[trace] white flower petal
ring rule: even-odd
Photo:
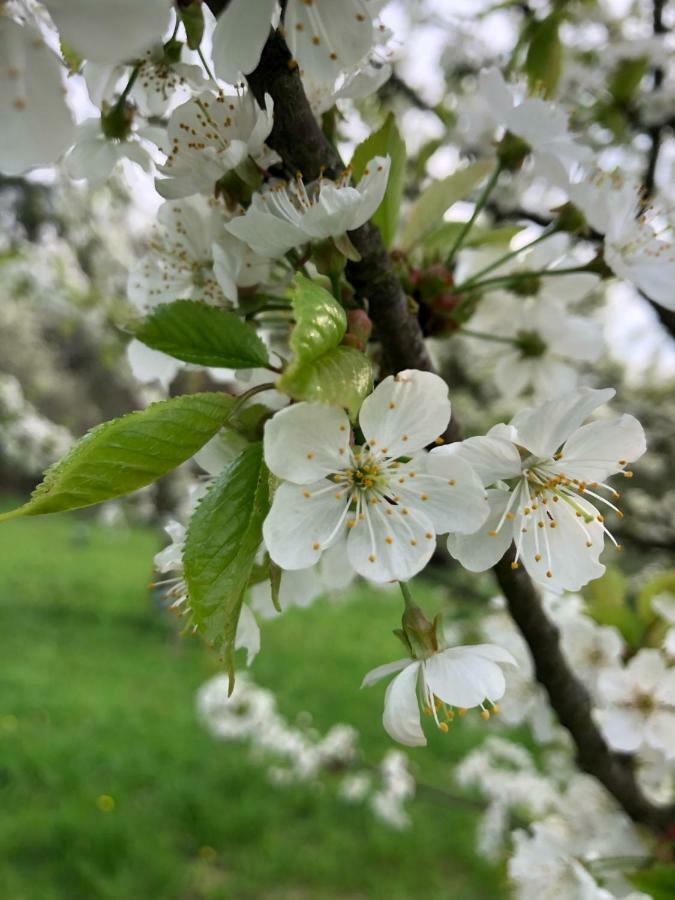
[[[504,513],[510,497],[510,492],[490,489],[487,493],[489,508],[489,515],[483,525],[474,533],[469,535],[457,534],[448,534],[447,547],[451,556],[456,559],[468,570],[474,572],[482,572],[497,563],[508,549],[512,541],[513,533],[511,522],[505,521],[495,536],[492,534],[497,528]]]
[[[548,401],[536,409],[527,409],[515,416],[511,423],[517,429],[517,442],[534,454],[545,458],[553,455],[567,439],[597,407],[609,401],[616,394],[613,389],[598,390],[583,388],[556,399]]]
[[[382,583],[396,580],[406,581],[422,570],[432,556],[436,546],[434,529],[429,519],[417,509],[391,505],[384,501],[372,504],[364,504],[363,520],[358,520],[349,533],[347,545],[349,559],[356,572],[373,582]]]
[[[356,574],[349,560],[346,537],[342,537],[329,547],[322,556],[319,566],[322,582],[327,589],[341,590],[349,586]]]
[[[396,485],[402,504],[420,507],[429,518],[438,534],[444,534],[448,532],[473,533],[485,522],[489,513],[487,494],[480,480],[471,467],[458,456],[444,455],[433,449],[426,459],[427,474],[417,474],[411,479],[408,468],[403,468],[401,477],[407,478],[405,483]]]
[[[307,484],[325,476],[343,470],[349,463],[349,450],[350,428],[348,417],[343,410],[322,404],[302,402],[277,412],[265,425],[264,442],[265,462],[270,470],[279,477],[300,484]]]
[[[372,449],[393,458],[403,455],[410,456],[434,440],[444,432],[450,419],[450,404],[446,383],[436,374],[415,370],[405,370],[396,375],[385,378],[362,404],[359,416],[359,422],[366,441]]]
[[[376,683],[389,675],[400,671],[415,662],[409,658],[404,658],[385,664],[379,666],[371,670],[365,675],[361,684],[361,688],[368,687]]]
[[[407,666],[403,670],[391,683],[388,687],[385,695],[383,719],[383,725],[388,734],[395,740],[407,746],[424,746],[427,742],[421,727],[420,712],[417,699],[416,686],[419,668],[419,664],[414,662]]]
[[[300,65],[301,70],[313,78],[323,81],[334,81],[339,74],[357,64],[367,55],[373,44],[373,26],[368,3],[363,0],[342,0],[341,4],[332,0],[314,0],[313,4],[302,0],[289,0],[284,21],[289,49]]]
[[[249,667],[260,650],[260,630],[254,615],[247,604],[242,604],[235,639],[235,649],[245,649],[247,657],[246,663]]]
[[[662,751],[668,760],[675,758],[675,715],[672,711],[662,710],[656,710],[648,717],[645,727],[645,739],[648,744]]]
[[[336,485],[326,479],[304,487],[289,483],[282,483],[274,495],[271,509],[263,525],[263,535],[270,557],[282,568],[292,570],[308,568],[317,562],[323,550],[330,545],[338,533],[340,520],[345,518],[348,501],[343,491],[339,500],[336,496]]]
[[[161,352],[150,348],[136,339],[132,339],[127,346],[127,358],[134,377],[144,384],[158,381],[167,389],[178,371],[183,367],[183,363]]]
[[[622,708],[594,709],[594,717],[598,723],[605,739],[612,749],[626,753],[633,753],[640,748],[643,742],[644,727],[645,723],[643,716],[635,710]]]
[[[269,34],[272,17],[276,6],[276,0],[232,0],[219,16],[213,34],[212,57],[216,76],[234,85],[241,74],[250,74],[259,62],[263,47]]]
[[[505,688],[504,676],[498,664],[479,654],[471,653],[471,647],[448,648],[432,656],[423,662],[423,676],[432,693],[444,702],[452,706],[463,708],[470,708],[482,704],[486,699],[497,700],[503,695]]]
[[[487,486],[502,480],[513,478],[520,474],[522,468],[520,455],[515,445],[510,440],[493,433],[486,436],[469,437],[460,443],[448,445],[433,449],[430,455],[434,457],[442,456],[457,456],[471,467],[483,484]]]
[[[559,463],[560,471],[564,472],[566,476],[589,482],[601,481],[624,468],[625,462],[631,462],[639,458],[646,451],[646,441],[644,431],[637,419],[629,415],[624,415],[613,420],[592,422],[576,430],[562,447],[562,458]]]

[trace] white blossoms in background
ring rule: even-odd
[[[618,174],[595,171],[586,180],[569,186],[570,197],[583,213],[591,227],[604,235],[604,260],[617,276],[632,283],[652,300],[669,309],[675,309],[675,243],[666,214],[653,207],[644,205],[640,186],[634,182],[625,182]]]
[[[52,164],[75,140],[73,120],[66,101],[62,66],[57,56],[44,42],[38,30],[28,25],[22,26],[3,13],[3,8],[0,3],[0,115],[3,125],[3,135],[0,144],[0,172],[9,175],[21,174],[34,167]]]
[[[318,561],[324,551],[346,538],[349,562],[358,573],[373,581],[407,580],[423,568],[434,553],[436,533],[475,531],[488,515],[483,486],[469,466],[460,459],[427,454],[422,450],[445,430],[451,414],[446,385],[437,375],[410,369],[385,379],[360,407],[359,423],[366,442],[360,446],[351,446],[349,419],[344,411],[317,403],[299,403],[277,413],[265,426],[265,460],[272,473],[282,480],[262,529],[270,557],[284,569],[306,569]]]
[[[388,687],[385,696],[383,719],[384,728],[393,739],[408,746],[424,746],[427,742],[421,726],[419,696],[425,713],[433,718],[441,732],[448,732],[448,722],[453,719],[455,709],[460,711],[479,706],[487,719],[490,715],[484,703],[491,709],[504,693],[505,681],[500,665],[518,665],[509,652],[491,643],[447,648],[431,654],[423,659],[403,659],[377,667],[366,675],[361,686],[365,688],[394,673],[398,673]]]
[[[250,206],[243,215],[235,218],[226,226],[229,231],[246,243],[258,254],[272,258],[280,257],[293,247],[313,241],[340,236],[359,227],[369,220],[381,203],[386,189],[390,166],[390,157],[375,157],[369,164],[357,186],[351,186],[349,169],[335,182],[322,178],[305,186],[300,177],[295,182],[278,184],[254,195]]]
[[[104,63],[114,63],[131,60],[152,44],[161,40],[169,24],[171,13],[170,0],[115,0],[114,4],[106,0],[43,0],[59,31],[61,39],[83,59]]]
[[[609,476],[619,473],[631,477],[625,466],[640,457],[647,447],[641,424],[631,415],[581,424],[599,406],[613,398],[615,391],[583,388],[519,413],[509,425],[496,425],[486,436],[469,438],[460,444],[433,449],[431,457],[461,458],[470,464],[486,485],[496,486],[488,492],[491,516],[475,535],[449,535],[448,551],[470,571],[483,571],[498,561],[514,541],[516,546],[515,568],[521,563],[536,582],[555,592],[576,590],[605,571],[599,560],[606,534],[616,544],[605,522],[604,511],[622,515],[613,501],[619,494],[605,482]],[[608,493],[612,501],[597,491]]]
[[[165,177],[156,181],[156,190],[167,199],[176,199],[198,193],[213,194],[217,182],[225,175],[247,161],[249,156],[255,159],[262,154],[265,141],[273,127],[272,99],[267,94],[265,109],[260,108],[252,94],[247,91],[233,95],[207,90],[189,100],[173,111],[168,124],[168,149],[166,163],[158,168]]]
[[[669,668],[660,652],[654,649],[641,649],[623,669],[615,668],[602,672],[598,680],[598,692],[606,708],[596,709],[594,714],[609,745],[620,752],[633,753],[644,748],[653,748],[661,753],[668,759],[675,759],[675,669]]]
[[[289,0],[285,6],[284,33],[290,52],[297,61],[302,72],[313,78],[324,81],[335,80],[339,73],[356,65],[368,54],[375,40],[373,18],[383,4],[380,0]],[[216,76],[234,84],[242,74],[249,74],[257,65],[271,28],[279,23],[279,5],[277,0],[232,0],[219,17],[213,36],[213,60]]]
[[[568,177],[578,165],[590,161],[592,154],[591,149],[576,142],[568,131],[567,114],[553,104],[537,98],[528,97],[518,102],[516,92],[505,82],[501,72],[496,69],[487,69],[479,74],[479,92],[486,102],[494,120],[528,144],[536,164],[554,183],[567,184]]]

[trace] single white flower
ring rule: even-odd
[[[51,165],[75,140],[75,127],[66,101],[62,66],[57,56],[44,42],[38,30],[28,25],[20,25],[3,12],[0,4],[0,115],[3,125],[3,135],[0,144],[0,171],[8,175],[18,175],[34,167]]]
[[[77,126],[74,145],[65,158],[65,167],[68,174],[75,179],[85,179],[93,186],[103,185],[119,162],[126,160],[136,164],[145,172],[151,172],[153,168],[153,159],[149,148],[157,146],[165,137],[161,129],[151,126],[132,128],[124,139],[109,137],[104,133],[101,118],[89,118]]]
[[[191,91],[203,90],[205,83],[204,71],[198,66],[167,59],[163,46],[159,45],[146,51],[137,67],[137,73],[129,96],[137,106],[142,116],[165,116],[169,108],[187,100]],[[83,66],[82,72],[90,98],[95,105],[101,107],[104,103],[113,104],[120,90],[125,87],[131,75],[131,68],[125,64],[107,64],[88,62]]]
[[[504,341],[484,341],[469,337],[470,349],[489,359],[494,368],[493,377],[496,387],[504,397],[512,399],[528,392],[539,402],[573,390],[578,385],[578,370],[570,363],[596,361],[603,349],[603,335],[601,325],[588,318],[571,314],[563,303],[543,295],[521,297],[506,291],[496,291],[482,298],[476,315],[471,320],[469,327],[479,332],[511,339],[511,343]]]
[[[244,91],[234,95],[228,95],[221,91],[207,90],[193,97],[172,112],[168,125],[168,154],[165,164],[157,168],[165,177],[156,181],[156,189],[165,199],[176,199],[198,193],[213,194],[216,184],[222,177],[242,164],[250,157],[257,158],[262,154],[265,141],[273,126],[272,101],[268,94],[265,98],[265,110],[261,109],[250,92]]]
[[[494,121],[528,144],[536,163],[553,182],[567,185],[569,176],[580,164],[588,162],[592,157],[592,150],[576,142],[568,130],[567,114],[552,103],[536,98],[527,97],[519,101],[515,90],[505,82],[500,70],[492,68],[481,72],[479,76],[479,92],[487,103]]]
[[[486,436],[472,437],[459,444],[432,449],[430,457],[459,457],[469,463],[486,485],[497,486],[488,492],[491,515],[476,534],[448,536],[448,551],[470,571],[482,571],[495,564],[515,541],[516,547],[515,567],[522,563],[534,581],[555,592],[576,590],[605,571],[599,560],[606,534],[617,545],[595,503],[602,504],[603,509],[622,515],[613,501],[597,492],[606,491],[615,500],[619,494],[605,480],[618,472],[629,478],[633,474],[624,467],[640,457],[647,447],[641,424],[631,415],[581,425],[591,412],[614,396],[615,391],[583,388],[519,413],[509,425],[496,425]]]
[[[229,231],[252,248],[259,255],[274,258],[280,257],[292,248],[311,241],[340,236],[363,225],[374,213],[382,201],[386,189],[390,165],[390,157],[375,157],[369,164],[356,187],[351,186],[349,169],[336,182],[322,178],[306,186],[299,177],[294,182],[278,184],[254,195],[251,204],[244,214],[231,220],[226,226]]]
[[[470,467],[461,460],[428,455],[422,449],[443,432],[451,416],[446,384],[436,375],[410,369],[385,379],[360,407],[359,423],[366,442],[361,446],[350,446],[350,423],[345,411],[317,403],[299,403],[277,413],[265,426],[264,446],[266,464],[281,481],[262,531],[271,558],[284,569],[304,569],[316,564],[324,551],[347,535],[347,553],[352,566],[360,575],[377,582],[409,579],[424,567],[434,552],[436,532],[473,532],[488,515],[484,489]]]
[[[324,81],[335,80],[340,72],[355,66],[368,54],[376,39],[373,18],[384,3],[378,0],[288,0],[283,19],[284,34],[290,51],[298,63],[302,72],[313,78]],[[242,74],[249,74],[257,65],[271,28],[279,23],[279,5],[277,0],[231,0],[224,12],[219,16],[213,36],[213,61],[216,76],[234,84]]]
[[[130,274],[128,282],[128,298],[142,313],[158,304],[178,299],[191,299],[224,306],[236,305],[238,300],[237,286],[253,286],[269,276],[269,263],[256,257],[249,248],[226,230],[224,212],[217,202],[200,196],[164,203],[156,214],[158,224],[147,254]]]
[[[183,573],[183,553],[185,541],[186,528],[180,523],[172,519],[165,528],[171,540],[170,544],[154,556],[154,564],[157,571],[162,574],[174,573],[172,577],[158,582],[157,586],[166,588],[166,595],[172,602],[170,608],[182,615],[188,615],[190,610],[188,592]],[[242,604],[235,639],[235,649],[246,649],[246,665],[250,666],[260,650],[260,631],[254,615],[246,604]]]
[[[447,648],[431,654],[425,659],[403,659],[377,667],[364,677],[361,687],[370,686],[390,674],[398,673],[388,687],[385,696],[383,719],[384,728],[393,739],[408,746],[424,746],[427,742],[421,726],[420,701],[426,714],[433,717],[438,729],[448,732],[448,723],[454,716],[454,709],[462,710],[480,706],[482,711],[489,713],[484,705],[487,700],[490,707],[504,695],[505,681],[500,664],[518,665],[510,653],[495,645],[479,644]]]
[[[625,644],[620,633],[615,627],[598,625],[593,619],[585,615],[575,615],[558,622],[561,633],[561,643],[564,653],[576,674],[594,695],[597,689],[598,680],[605,671],[616,668],[620,663]]]
[[[618,174],[595,171],[586,180],[569,186],[570,198],[583,213],[591,226],[604,235],[604,260],[617,276],[632,283],[652,300],[668,309],[675,309],[675,246],[670,225],[665,214],[654,206],[645,207],[641,188],[636,182],[624,181]]]
[[[150,45],[161,41],[170,21],[171,5],[167,0],[115,0],[114,4],[107,0],[43,0],[58,29],[62,40],[84,59],[105,63],[113,63],[132,60]]]
[[[620,752],[633,753],[647,746],[659,751],[668,759],[675,759],[675,669],[669,668],[660,652],[654,649],[641,649],[624,668],[611,669],[601,673],[598,682],[598,690],[601,700],[608,705],[593,712],[609,745]]]

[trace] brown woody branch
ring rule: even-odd
[[[652,805],[639,789],[630,760],[609,750],[592,718],[590,697],[586,689],[569,668],[562,654],[557,629],[547,618],[533,584],[522,570],[513,571],[507,559],[496,566],[496,576],[506,597],[510,612],[528,644],[534,660],[537,677],[547,691],[551,704],[574,740],[580,767],[596,776],[633,819],[660,832],[675,821],[675,810]],[[305,97],[300,78],[282,38],[274,33],[267,42],[259,65],[249,77],[250,88],[260,103],[268,92],[275,103],[275,124],[268,143],[280,156],[289,172],[301,171],[308,180],[317,177],[323,169],[333,171],[344,167],[338,154],[322,132]],[[433,366],[426,350],[421,330],[393,268],[390,258],[375,227],[368,224],[349,234],[362,259],[349,264],[347,274],[359,296],[368,300],[370,314],[382,342],[388,363],[392,369],[417,368],[433,372]],[[208,0],[213,9],[223,0]]]

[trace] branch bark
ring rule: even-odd
[[[537,677],[547,691],[551,704],[575,742],[580,766],[598,778],[632,818],[658,831],[675,822],[675,810],[652,805],[642,794],[635,778],[631,762],[609,750],[591,716],[591,701],[586,689],[569,668],[562,654],[557,630],[546,615],[533,584],[524,572],[511,570],[509,559],[505,559],[494,569],[513,617],[529,646],[535,663]],[[268,142],[279,154],[290,173],[301,171],[306,179],[314,179],[324,170],[334,171],[343,167],[338,153],[323,134],[306,99],[299,75],[282,38],[277,32],[269,37],[258,66],[248,79],[250,87],[260,103],[268,92],[275,103],[275,124]],[[412,312],[377,229],[368,223],[349,235],[362,260],[348,265],[347,275],[359,296],[369,301],[369,311],[383,345],[388,364],[395,370],[412,367],[434,372],[418,321]],[[458,440],[459,428],[456,423],[448,440]],[[209,0],[215,6],[223,0]]]

